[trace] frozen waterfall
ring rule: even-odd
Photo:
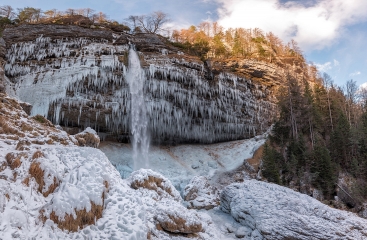
[[[130,48],[128,44],[114,45],[104,39],[72,38],[53,39],[40,36],[33,41],[14,43],[7,50],[4,70],[12,85],[7,93],[33,105],[31,115],[41,114],[59,125],[82,129],[89,127],[95,128],[97,132],[125,141],[129,135],[135,134],[138,149],[137,154],[147,151],[147,147],[141,147],[147,129],[140,131],[137,123],[146,124],[146,116],[148,119],[149,139],[158,143],[170,143],[188,142],[212,143],[253,137],[266,130],[276,113],[276,101],[270,87],[258,84],[250,80],[231,73],[223,72],[210,81],[206,79],[203,64],[157,53],[139,55],[139,58],[144,57],[144,71],[134,50],[130,55],[130,71],[127,75]],[[146,107],[140,111],[134,106],[144,105],[144,98],[139,99],[138,95],[131,96],[131,92],[143,94],[143,81]],[[144,163],[141,155],[139,162]],[[128,78],[132,79],[129,87]]]
[[[129,86],[131,97],[131,128],[133,151],[134,170],[141,168],[148,168],[148,157],[149,145],[150,141],[148,133],[148,119],[145,101],[144,92],[144,83],[146,79],[144,71],[141,67],[139,57],[136,51],[131,47],[129,51],[128,65],[128,69],[126,77]]]

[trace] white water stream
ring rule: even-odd
[[[146,77],[142,68],[141,67],[139,57],[136,51],[131,47],[129,51],[128,68],[126,78],[127,82],[128,82],[131,95],[131,129],[133,150],[133,154],[134,170],[142,168],[149,168],[148,160],[148,156],[150,141],[148,130],[148,119],[145,101],[144,92],[144,84]]]

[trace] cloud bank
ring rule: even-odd
[[[319,0],[289,1],[281,3],[279,0],[216,0],[220,6],[218,9],[219,19],[218,23],[227,28],[232,27],[255,28],[257,27],[267,32],[271,31],[285,41],[288,41],[293,38],[298,42],[302,49],[306,50],[317,49],[322,49],[328,46],[341,36],[344,28],[350,25],[367,20],[367,0]]]
[[[355,71],[357,72],[350,73],[349,76],[353,77],[354,76],[360,75],[362,73],[359,71]]]
[[[324,62],[326,63],[322,64],[315,63],[315,65],[320,72],[326,72],[334,68],[338,68],[340,66],[340,62],[335,59],[334,58],[333,62],[329,61],[330,62]]]

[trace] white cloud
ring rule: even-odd
[[[338,60],[334,59],[332,60],[334,61],[329,61],[322,64],[315,63],[315,65],[320,72],[326,72],[334,68],[337,68],[337,70],[340,66],[340,62]]]
[[[318,64],[316,63],[315,65],[320,72],[325,72],[332,69],[332,64],[331,62],[327,62],[323,64]]]
[[[365,89],[367,90],[367,82],[364,83],[359,86],[359,88],[360,90]]]
[[[351,77],[361,75],[361,72],[359,71],[355,71],[357,72],[350,73],[349,76]]]
[[[289,1],[284,4],[280,4],[279,0],[216,0],[220,5],[218,11],[220,24],[226,28],[235,27],[253,28],[257,27],[267,32],[271,31],[287,42],[293,38],[298,42],[302,49],[306,50],[311,49],[322,49],[329,45],[341,35],[344,27],[367,19],[367,0],[320,0],[314,3],[305,0],[303,5],[296,1]]]
[[[333,61],[334,65],[334,67],[340,66],[340,62],[334,59]]]

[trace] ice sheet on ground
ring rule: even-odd
[[[216,173],[224,171],[231,171],[243,164],[244,160],[252,157],[254,152],[265,142],[266,133],[251,139],[220,143],[205,145],[195,145],[161,146],[151,146],[149,154],[149,168],[160,173],[169,179],[175,186],[178,190],[182,190],[193,177],[199,175],[208,177],[210,179]],[[132,152],[130,144],[117,143],[113,142],[101,142],[99,149],[105,153],[108,158],[120,173],[122,178],[127,178],[133,169]]]

